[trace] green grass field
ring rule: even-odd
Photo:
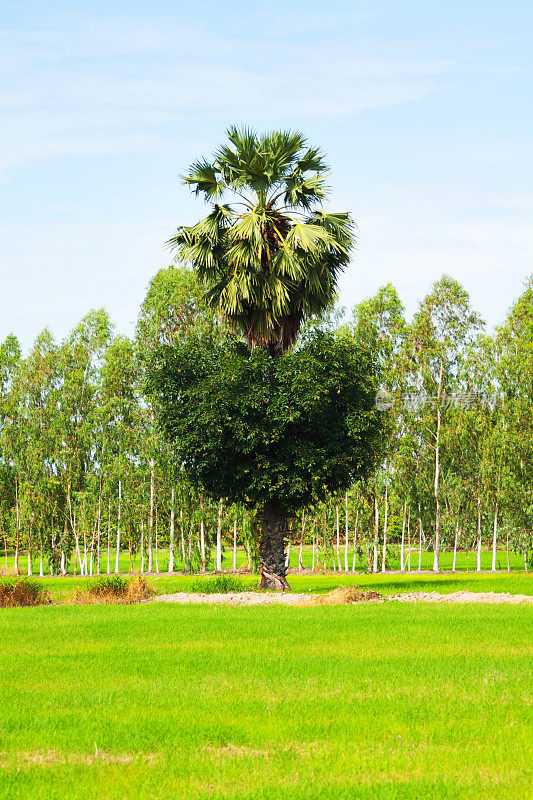
[[[463,590],[486,592],[507,592],[518,594],[533,595],[533,573],[502,572],[494,574],[488,573],[422,574],[415,573],[397,574],[346,574],[342,573],[330,574],[305,574],[291,573],[288,579],[294,592],[327,592],[339,586],[356,585],[366,589],[376,589],[386,596],[411,591],[436,591],[440,593],[448,593]],[[69,577],[48,577],[34,579],[49,589],[53,602],[64,602],[76,588],[82,588],[91,578]],[[194,582],[201,576],[194,575],[152,575],[149,579],[158,594],[192,591]],[[245,588],[256,588],[259,580],[258,576],[247,574],[240,576]],[[0,577],[0,581],[9,579]]]
[[[525,800],[531,789],[533,663],[531,657],[532,608],[528,606],[418,606],[394,605],[297,608],[151,605],[131,606],[53,606],[30,609],[4,609],[0,614],[0,670],[3,702],[0,707],[0,797],[12,800],[109,800],[187,800],[191,798],[225,798],[371,800],[508,799]]]
[[[472,572],[476,570],[477,556],[473,551],[460,551],[457,555],[456,568],[458,572]],[[129,572],[132,566],[135,571],[141,570],[141,559],[137,553],[130,561],[128,552],[122,551],[119,557],[119,568],[121,572]],[[510,552],[509,557],[510,571],[524,571],[524,556]],[[451,570],[453,559],[453,551],[443,550],[440,555],[440,568],[445,571]],[[9,572],[14,568],[14,554],[8,551],[7,556],[0,554],[0,569]],[[158,552],[158,563],[160,572],[168,572],[169,550],[162,548]],[[222,565],[224,570],[233,569],[233,552],[231,547],[225,546]],[[497,571],[507,571],[507,554],[505,550],[497,550]],[[304,545],[302,562],[305,569],[312,568],[312,546]],[[399,570],[399,549],[397,545],[391,545],[388,550],[392,560],[392,569]],[[482,570],[490,570],[492,565],[492,551],[482,550],[481,563]],[[433,552],[422,551],[422,570],[431,570],[433,565]],[[299,553],[299,546],[292,545],[290,552],[290,565],[293,570],[298,569]],[[238,547],[237,566],[238,570],[247,564],[246,551]],[[27,571],[27,553],[22,551],[19,560],[19,568],[25,575]],[[418,550],[411,552],[411,568],[414,572],[418,567]],[[358,572],[363,572],[367,567],[366,560],[357,558],[355,567]],[[101,571],[107,571],[107,550],[103,548],[101,556]],[[184,569],[177,552],[176,556],[175,569],[179,570]],[[38,557],[33,557],[33,571],[38,573],[39,569]],[[333,570],[333,562],[330,553],[326,561],[328,570]],[[70,575],[74,572],[74,560],[71,556],[68,567]],[[115,564],[115,554],[111,550],[110,565],[113,572]],[[353,554],[350,549],[348,562],[350,571],[353,565]],[[344,567],[344,551],[341,546],[340,558],[342,567]],[[315,566],[323,568],[323,558]],[[44,568],[48,572],[48,564]],[[79,574],[79,565],[76,570]]]

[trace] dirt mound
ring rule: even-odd
[[[383,599],[380,593],[376,591],[370,590],[365,591],[356,586],[341,586],[325,594],[316,594],[309,598],[309,605],[335,605],[352,604],[364,602],[381,602]]]

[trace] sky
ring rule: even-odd
[[[351,211],[358,224],[357,250],[340,284],[340,303],[348,309],[387,282],[394,283],[410,315],[444,272],[453,276],[470,292],[472,303],[491,327],[501,323],[533,269],[533,5],[528,1],[388,0],[249,2],[138,0],[0,1],[0,340],[13,331],[26,349],[45,326],[62,339],[90,308],[106,307],[119,333],[131,334],[149,281],[158,269],[173,262],[165,243],[179,224],[190,224],[205,214],[205,207],[179,179],[193,161],[214,152],[230,124],[299,130],[326,152],[331,169],[329,211]]]

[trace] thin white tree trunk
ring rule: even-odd
[[[356,548],[357,540],[358,520],[359,508],[356,511],[356,517],[354,525],[353,549],[352,573],[355,573],[356,569],[356,557],[357,553]]]
[[[411,551],[410,528],[410,522],[411,510],[410,506],[408,511],[407,528],[407,570],[410,571],[411,569]]]
[[[219,503],[218,513],[217,520],[217,528],[216,551],[216,569],[218,572],[222,572],[222,543],[221,534],[222,522],[223,502],[223,498],[220,498]]]
[[[437,398],[437,426],[435,448],[435,466],[434,489],[434,494],[436,506],[435,531],[435,543],[433,565],[433,571],[438,573],[439,569],[440,543],[440,532],[441,522],[440,507],[439,488],[440,466],[440,440],[441,418],[441,409],[440,404],[443,367],[441,362]]]
[[[291,542],[289,542],[287,548],[287,550],[285,564],[286,569],[288,569],[290,562],[290,558]]]
[[[497,572],[497,546],[498,524],[498,503],[496,502],[495,512],[494,516],[493,533],[492,558],[492,572]]]
[[[141,521],[141,546],[140,544],[141,550],[141,574],[143,574],[145,570],[145,565],[144,542],[144,522],[142,518]]]
[[[349,543],[349,522],[348,499],[348,491],[345,494],[345,541],[344,564],[344,568],[345,572],[349,571],[348,557]]]
[[[73,519],[73,529],[75,541],[75,561],[77,560],[79,564],[80,572],[81,577],[84,575],[83,568],[83,564],[79,544],[79,539],[77,531],[76,515],[74,512]]]
[[[298,570],[299,572],[303,570],[303,544],[305,532],[306,522],[306,514],[305,509],[302,512],[302,516],[301,533],[299,553],[298,566]]]
[[[422,569],[422,522],[420,514],[420,508],[419,511],[419,542],[418,565],[418,571],[420,572]]]
[[[405,501],[404,505],[402,523],[402,531],[400,549],[400,570],[402,573],[405,569],[404,550],[405,552],[405,532],[406,522],[407,504]]]
[[[373,571],[374,573],[378,572],[378,566],[379,560],[378,549],[379,527],[379,508],[377,496],[377,492],[374,499],[375,511],[375,528],[374,532],[373,553]]]
[[[457,522],[455,527],[454,544],[453,557],[452,568],[452,572],[456,571],[457,552],[458,538],[458,530],[459,526]]]
[[[40,577],[44,577],[44,568],[43,553],[42,546],[41,544],[40,551],[40,558],[39,575]]]
[[[174,571],[174,545],[175,523],[174,496],[174,487],[172,487],[171,492],[171,503],[170,524],[169,547],[169,561],[168,572],[171,573]]]
[[[205,536],[204,524],[203,511],[202,516],[200,523],[200,541],[201,563],[201,571],[204,572],[206,571],[206,559]]]
[[[182,556],[183,566],[186,562],[186,556],[185,539],[184,535],[183,516],[183,510],[180,506],[180,537]]]
[[[236,571],[237,569],[237,521],[236,516],[234,520],[233,531],[233,570]]]
[[[154,460],[153,457],[150,461],[150,499],[149,522],[148,549],[148,573],[152,573],[153,569],[153,536],[154,514],[154,469],[155,467]]]
[[[101,491],[100,489],[99,498],[98,508],[97,523],[97,546],[96,569],[97,575],[100,575],[100,562],[101,554],[100,550],[101,538]]]
[[[387,477],[385,491],[385,503],[384,514],[383,537],[382,564],[381,570],[384,574],[386,571],[386,553],[387,543],[388,521],[388,467],[387,469]]]
[[[156,574],[159,574],[158,553],[158,517],[157,512],[156,510],[155,519],[155,560]]]
[[[87,555],[87,539],[85,523],[85,516],[82,517],[83,521],[83,573],[85,576],[88,574]]]
[[[314,572],[315,568],[316,558],[316,536],[314,532],[313,531],[312,542],[312,571]]]
[[[336,550],[338,569],[339,573],[341,571],[340,548],[340,530],[339,511],[339,507],[337,503],[336,508]]]
[[[117,521],[116,544],[115,573],[115,574],[119,574],[119,556],[120,552],[121,520],[121,503],[122,497],[121,484],[121,480],[119,480],[118,489],[118,514]]]
[[[111,501],[109,497],[108,504],[108,513],[107,536],[107,574],[109,575],[111,571],[110,565],[111,563],[111,558],[110,554],[111,546],[110,541],[111,543],[111,511],[110,509]]]
[[[481,514],[481,496],[478,494],[477,513],[477,572],[481,572],[481,557],[482,537]]]

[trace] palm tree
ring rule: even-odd
[[[232,127],[227,132],[229,143],[220,147],[211,161],[202,160],[193,164],[183,180],[211,205],[211,212],[194,226],[181,226],[169,244],[176,249],[180,260],[193,264],[206,288],[206,298],[218,316],[242,335],[250,348],[262,348],[276,358],[293,345],[305,320],[326,310],[335,297],[337,278],[349,261],[354,225],[348,213],[325,213],[320,205],[326,196],[325,181],[327,170],[323,155],[318,148],[308,146],[300,133],[280,131],[259,135],[251,130]],[[261,526],[259,549],[261,560],[261,587],[286,590],[285,543],[287,532],[287,517],[276,504],[266,502],[259,515]]]
[[[211,161],[203,160],[194,163],[183,180],[213,206],[210,213],[194,226],[181,226],[168,243],[177,250],[180,259],[192,263],[207,288],[207,299],[218,315],[242,334],[250,348],[262,347],[275,357],[292,346],[305,319],[323,312],[334,299],[338,275],[349,261],[354,225],[348,213],[325,213],[320,206],[326,195],[325,181],[327,170],[321,150],[308,146],[300,133],[280,131],[259,135],[250,130],[231,127],[227,132],[229,143],[220,147]]]

